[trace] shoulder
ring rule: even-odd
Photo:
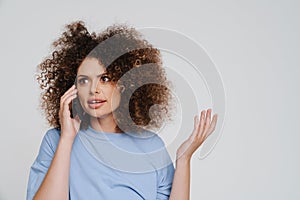
[[[150,130],[142,129],[144,130],[141,133],[137,133],[138,136],[136,136],[140,139],[143,139],[149,141],[151,141],[152,139],[152,141],[160,144],[163,145],[164,143],[160,136],[155,132]]]
[[[44,135],[40,145],[39,152],[37,157],[37,161],[47,161],[52,160],[52,158],[56,150],[59,141],[60,135],[60,131],[57,129],[53,128],[46,131],[46,133]]]
[[[48,130],[47,130],[43,138],[42,142],[42,146],[48,146],[48,148],[50,148],[54,153],[55,151],[59,141],[60,135],[60,130],[56,128],[52,128]]]
[[[148,130],[145,130],[141,133],[140,133],[136,136],[135,137],[136,142],[143,144],[152,149],[148,149],[154,151],[163,148],[165,148],[165,144],[162,138],[156,133],[152,131]]]
[[[60,130],[56,128],[52,128],[48,130],[47,130],[44,136],[44,138],[45,138],[51,141],[54,141],[60,138]]]
[[[151,137],[149,137],[149,143],[148,147],[150,147],[150,156],[153,162],[153,163],[161,174],[160,175],[164,177],[165,176],[172,176],[172,175],[174,172],[174,168],[173,164],[172,159],[168,151],[168,148],[162,137],[159,134],[149,131],[149,135],[150,133]]]
[[[164,141],[158,134],[154,133],[153,136],[152,140],[152,144],[157,148],[165,148],[165,143]]]

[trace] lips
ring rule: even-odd
[[[93,109],[96,109],[102,106],[102,105],[107,101],[102,99],[96,98],[92,98],[94,99],[89,99],[88,102],[89,107]]]

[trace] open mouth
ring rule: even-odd
[[[95,109],[96,109],[102,106],[106,101],[107,100],[95,99],[91,99],[93,100],[88,100],[88,104],[90,108]]]
[[[101,103],[106,101],[103,100],[92,100],[87,102],[90,104],[96,104]]]

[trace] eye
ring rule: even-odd
[[[104,75],[100,77],[100,81],[106,83],[106,82],[110,82],[111,80],[111,79],[108,75]]]
[[[78,84],[83,85],[87,83],[88,83],[88,79],[86,78],[80,78],[79,80],[78,78],[78,82],[77,80]]]

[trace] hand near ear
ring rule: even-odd
[[[70,107],[72,100],[74,100],[77,96],[77,90],[74,85],[73,85],[70,89],[66,91],[62,97],[60,99],[60,105],[59,116],[61,128],[61,137],[67,138],[73,140],[77,134],[78,131],[80,126],[80,121],[81,123],[79,116],[77,115],[73,118],[71,118]]]

